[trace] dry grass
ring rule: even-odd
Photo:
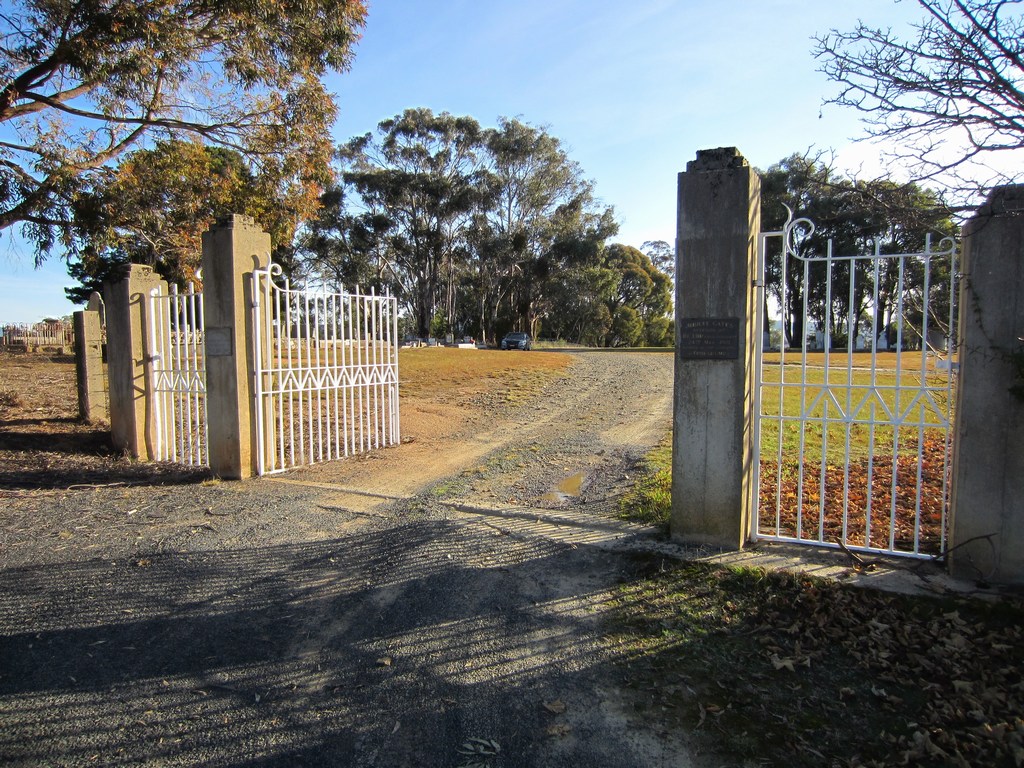
[[[510,388],[525,386],[530,387],[535,383],[564,373],[571,362],[571,357],[563,354],[538,352],[504,352],[500,351],[444,348],[412,348],[400,350],[399,369],[402,396],[414,396],[426,394],[443,397],[447,393],[463,391],[468,388],[475,390],[490,383],[498,383]]]
[[[112,448],[106,424],[84,424],[78,419],[74,361],[69,357],[1,354],[0,359],[0,492],[33,492],[82,484],[194,482],[207,476],[206,470],[192,470],[179,465],[136,462]],[[500,403],[513,403],[536,394],[553,377],[565,374],[572,357],[554,353],[524,353],[436,348],[402,349],[400,359],[403,430],[422,440],[491,410]]]

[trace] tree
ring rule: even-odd
[[[70,274],[82,284],[66,291],[70,300],[81,303],[106,280],[115,277],[128,262],[152,265],[163,278],[179,285],[195,280],[200,261],[202,233],[223,216],[233,213],[249,214],[271,233],[277,263],[287,262],[297,219],[307,214],[309,201],[302,191],[271,176],[253,174],[242,156],[233,150],[207,146],[195,141],[171,140],[128,154],[117,169],[103,169],[94,190],[79,192],[71,205],[72,221],[66,246]]]
[[[536,333],[542,319],[554,312],[561,293],[558,286],[570,269],[599,266],[604,241],[618,229],[611,208],[603,208],[594,198],[593,187],[555,139],[545,131],[516,120],[501,119],[497,128],[483,129],[475,119],[412,109],[379,124],[377,132],[350,140],[339,152],[345,189],[324,199],[325,207],[300,239],[307,266],[320,274],[348,274],[369,269],[393,287],[413,317],[418,335],[428,335],[434,330],[491,339],[512,327]]]
[[[816,39],[815,56],[822,61],[821,71],[841,86],[838,95],[826,102],[854,108],[863,114],[869,135],[895,146],[895,155],[910,162],[920,182],[928,179],[962,181],[966,170],[996,153],[1024,149],[1024,15],[1019,0],[918,0],[925,18],[914,26],[914,39],[903,39],[890,28],[872,27],[860,21],[852,32],[833,31]],[[1011,174],[1003,173],[985,183],[1011,180]]]
[[[642,244],[640,249],[650,260],[655,267],[661,272],[673,280],[675,276],[675,250],[668,242],[660,240],[655,241],[646,241]]]
[[[606,249],[603,256],[603,265],[615,275],[615,287],[608,301],[610,312],[613,318],[612,337],[609,341],[611,346],[633,346],[644,340],[659,346],[666,342],[667,319],[672,310],[671,283],[669,276],[654,265],[645,253],[635,248],[620,244],[613,244]]]
[[[762,228],[766,231],[780,231],[790,214],[809,219],[816,225],[813,234],[799,229],[792,243],[798,258],[788,258],[783,276],[780,250],[769,250],[765,262],[765,283],[770,295],[782,306],[784,341],[789,346],[801,346],[805,332],[805,313],[822,330],[827,324],[834,338],[856,337],[873,295],[874,279],[868,260],[834,260],[832,268],[832,291],[827,301],[825,264],[819,259],[828,252],[829,241],[836,256],[920,252],[929,232],[941,237],[954,236],[956,228],[935,193],[912,184],[899,184],[886,179],[854,181],[836,173],[818,159],[793,154],[762,173]],[[882,330],[890,321],[899,296],[894,263],[881,263],[878,288],[879,306],[874,307]],[[924,304],[914,293],[922,288],[912,265],[904,276],[902,297]],[[930,288],[938,293],[943,275],[948,289],[949,272],[938,264]],[[942,303],[932,303],[933,313]]]
[[[602,207],[594,196],[592,183],[584,178],[581,167],[569,158],[559,140],[542,129],[514,119],[502,118],[497,128],[489,130],[485,135],[486,151],[485,182],[489,191],[482,199],[475,221],[473,265],[489,293],[490,307],[482,321],[493,333],[502,301],[509,307],[511,325],[536,335],[539,321],[557,307],[555,296],[561,294],[557,285],[568,269],[597,265],[604,242],[618,230],[612,209]]]
[[[22,222],[25,234],[37,244],[37,262],[43,258],[59,236],[68,239],[73,198],[91,186],[119,156],[155,137],[189,136],[238,151],[261,171],[312,191],[329,181],[329,129],[336,109],[319,78],[329,69],[345,70],[366,13],[363,0],[313,0],[273,2],[258,0],[15,0],[0,10],[0,124],[4,129],[0,143],[0,230]]]
[[[339,150],[345,181],[362,207],[363,221],[377,221],[375,231],[386,232],[377,252],[397,282],[397,294],[411,308],[419,336],[430,335],[432,322],[440,306],[445,330],[453,329],[459,267],[464,255],[463,235],[482,190],[477,181],[482,130],[475,119],[417,108],[380,122],[376,136],[369,134],[352,139]]]
[[[379,291],[392,287],[394,277],[389,259],[383,253],[386,243],[386,236],[394,224],[385,214],[368,211],[355,211],[347,202],[352,189],[342,184],[330,186],[322,195],[317,215],[306,222],[298,235],[296,247],[303,271],[337,291],[347,288],[374,289]]]

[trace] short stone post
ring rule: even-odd
[[[155,288],[166,294],[167,285],[150,266],[131,264],[126,277],[121,282],[104,284],[104,301],[106,309],[107,336],[108,380],[111,437],[115,448],[126,451],[132,456],[141,460],[153,459],[146,440],[147,410],[149,406],[146,371],[149,363],[146,347],[148,311],[147,302],[150,291]]]
[[[89,309],[74,312],[74,333],[79,415],[80,419],[87,423],[108,419],[106,380],[103,362],[102,345],[101,312],[90,298]]]
[[[1024,383],[1018,377],[1021,369],[1014,366],[1011,356],[1024,354],[1020,337],[1024,336],[1024,184],[996,188],[964,229],[961,266],[959,353],[960,370],[956,406],[949,553],[950,570],[955,576],[1011,584],[1024,584],[1024,401],[1009,390]]]
[[[760,222],[760,179],[735,147],[700,151],[678,179],[676,294],[676,346],[674,406],[671,537],[679,541],[735,549],[743,546],[751,534],[752,489],[758,462],[752,447],[755,335],[756,331],[754,283]]]
[[[255,356],[253,340],[253,270],[268,266],[271,247],[270,236],[257,227],[250,216],[231,215],[203,234],[202,262],[207,393],[209,467],[214,475],[226,479],[241,479],[253,476],[255,469],[256,449]]]

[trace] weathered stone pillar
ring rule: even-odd
[[[108,382],[111,434],[114,446],[141,460],[152,459],[146,440],[146,422],[148,405],[146,371],[148,364],[145,341],[148,331],[147,299],[151,290],[155,288],[166,294],[167,284],[149,266],[132,264],[126,277],[118,283],[107,283],[104,287],[104,302],[106,307],[107,337]]]
[[[255,470],[256,431],[255,420],[253,317],[252,304],[253,270],[268,266],[271,247],[270,236],[258,228],[249,216],[233,215],[224,219],[204,234],[202,262],[207,390],[208,440],[210,467],[214,475],[227,479],[240,479],[252,476]]]
[[[108,419],[106,380],[102,356],[102,335],[100,311],[92,309],[74,312],[74,330],[79,416],[85,423]]]
[[[1024,184],[996,188],[964,229],[962,253],[959,322],[959,353],[960,371],[956,401],[949,565],[954,576],[1024,585],[1024,400],[1010,389],[1022,383],[1011,356],[1024,354],[1020,337],[1024,336]]]
[[[671,537],[686,542],[732,548],[743,547],[751,532],[752,484],[758,463],[752,445],[755,336],[755,303],[754,282],[760,222],[760,179],[735,147],[700,151],[678,179],[676,294],[676,344]]]

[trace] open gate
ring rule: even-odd
[[[398,368],[397,299],[382,295],[293,289],[287,279],[279,286],[275,279],[281,275],[280,266],[272,264],[266,269],[254,271],[254,316],[256,424],[258,449],[257,472],[261,475],[395,445],[400,441]]]
[[[146,436],[150,455],[157,461],[170,461],[195,466],[208,466],[204,322],[202,296],[190,284],[187,293],[181,294],[173,284],[166,295],[154,289],[148,298],[147,354],[150,399]]]
[[[754,492],[754,538],[804,543],[916,557],[930,556],[945,550],[947,509],[950,495],[950,429],[957,367],[954,342],[957,263],[955,244],[946,238],[935,249],[929,239],[919,254],[833,255],[831,241],[824,256],[800,253],[814,229],[810,220],[790,218],[783,231],[762,233],[759,252],[760,294],[754,440],[761,465]],[[786,335],[787,307],[802,312],[798,347],[787,349]],[[778,284],[765,287],[765,264],[770,258]]]

